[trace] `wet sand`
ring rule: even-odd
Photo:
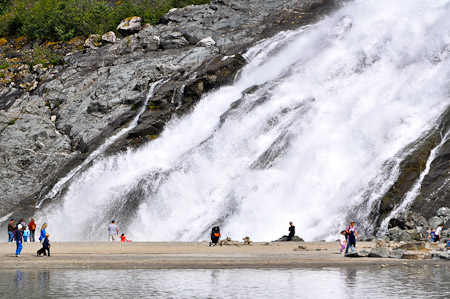
[[[0,246],[0,269],[199,269],[222,268],[295,268],[360,267],[422,266],[426,265],[442,267],[450,267],[450,261],[430,260],[408,260],[385,258],[351,258],[345,257],[339,253],[339,244],[335,242],[284,242],[254,243],[250,245],[234,245],[209,247],[208,242],[130,242],[124,243],[116,242],[112,243],[104,242],[52,242],[51,257],[36,257],[36,251],[41,247],[40,243],[25,243],[20,258],[15,257],[15,243],[8,243],[2,242]],[[359,242],[357,249],[370,251],[376,244],[371,242]],[[300,246],[306,246],[304,250],[295,250]]]

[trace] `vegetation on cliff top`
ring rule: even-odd
[[[161,16],[173,7],[181,7],[192,4],[202,4],[209,3],[209,0],[123,0],[119,1],[113,0],[0,0],[0,36],[20,36],[25,35],[35,39],[41,39],[55,41],[67,41],[77,36],[86,36],[93,33],[100,34],[110,31],[114,31],[122,19],[132,16],[141,16],[144,22],[154,24],[158,22]]]

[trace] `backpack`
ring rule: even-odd
[[[220,229],[217,225],[216,227],[213,227],[212,230],[212,235],[215,237],[220,237]]]

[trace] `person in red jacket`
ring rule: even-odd
[[[35,242],[35,236],[36,224],[34,219],[32,217],[31,220],[29,224],[28,223],[28,227],[30,232],[30,242]]]

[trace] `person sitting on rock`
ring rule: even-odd
[[[441,237],[441,233],[444,227],[444,225],[442,224],[436,228],[435,233],[435,240],[436,242],[440,241]]]
[[[290,227],[289,228],[289,234],[286,241],[291,241],[295,234],[295,227],[292,222],[289,222]]]
[[[436,237],[435,233],[434,228],[431,228],[430,233],[428,237],[428,238],[430,241],[431,242],[435,242],[435,237]]]

